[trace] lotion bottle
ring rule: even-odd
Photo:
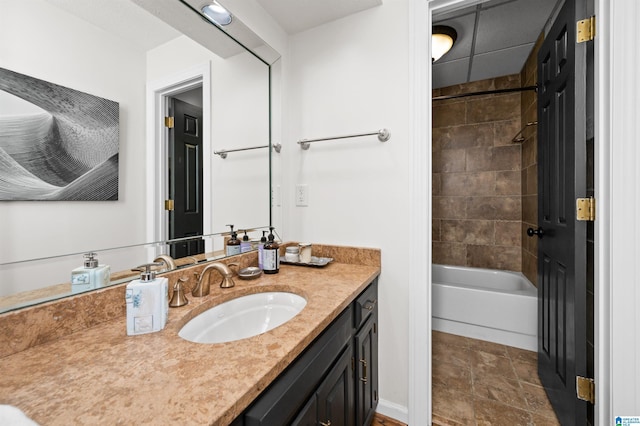
[[[127,319],[127,335],[136,335],[156,332],[162,330],[166,325],[168,313],[168,279],[165,277],[156,278],[155,273],[149,269],[153,266],[161,266],[163,263],[150,263],[138,267],[144,269],[139,279],[131,281],[126,287],[125,295]]]
[[[233,230],[234,225],[226,225],[230,227],[231,237],[227,243],[226,250],[226,256],[230,256],[242,253],[241,252],[241,247],[240,242],[237,238],[237,233]]]
[[[71,274],[72,293],[78,293],[97,288],[107,286],[110,282],[110,266],[106,265],[100,265],[95,253],[91,252],[84,255],[85,260],[83,266],[73,270]]]
[[[279,251],[279,247],[278,243],[274,241],[273,228],[274,227],[270,227],[270,233],[268,237],[268,242],[264,245],[263,254],[263,270],[265,274],[277,274],[279,271],[280,260]]]

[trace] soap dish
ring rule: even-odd
[[[317,267],[323,267],[327,265],[334,260],[333,258],[323,257],[319,257],[311,256],[310,262],[307,263],[303,262],[295,262],[287,261],[285,257],[281,255],[280,260],[280,264],[286,264],[302,266]]]
[[[262,271],[259,267],[251,266],[252,267],[247,267],[242,269],[238,271],[238,276],[239,278],[248,280],[257,278],[261,276],[262,275]]]

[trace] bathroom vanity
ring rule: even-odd
[[[234,421],[233,426],[297,425],[370,425],[378,402],[377,347],[377,277],[304,352],[256,400],[249,408]]]
[[[0,315],[0,345],[17,348],[19,338],[32,340],[30,347],[1,357],[4,372],[0,377],[0,403],[16,406],[42,425],[95,424],[183,424],[244,425],[307,424],[307,420],[336,424],[369,424],[378,400],[377,379],[377,278],[380,273],[380,250],[314,245],[314,254],[335,259],[323,268],[282,265],[280,273],[246,281],[235,278],[236,286],[226,290],[218,287],[219,276],[212,274],[211,295],[196,299],[188,293],[189,305],[170,310],[167,325],[161,332],[127,337],[124,310],[124,285],[30,308],[28,313],[18,311]],[[292,292],[304,297],[308,303],[299,314],[281,326],[263,334],[238,341],[216,344],[199,344],[182,339],[177,333],[189,320],[213,306],[243,295],[269,291]],[[166,274],[172,287],[177,279],[200,271],[195,266]],[[36,330],[43,327],[65,335],[48,338]],[[95,317],[98,311],[111,312],[112,318],[100,323]],[[254,262],[255,252],[241,255],[244,264]]]

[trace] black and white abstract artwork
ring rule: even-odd
[[[118,103],[8,70],[0,67],[0,200],[106,201],[118,199],[119,107]]]

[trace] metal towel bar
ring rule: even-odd
[[[308,150],[310,146],[310,143],[322,141],[336,140],[339,139],[351,138],[367,136],[377,135],[380,142],[387,142],[390,138],[390,132],[386,129],[382,129],[375,132],[354,134],[321,138],[311,139],[302,139],[297,142],[303,150]]]
[[[214,152],[215,155],[220,155],[221,159],[226,159],[229,152],[234,152],[250,150],[266,148],[269,148],[269,145],[265,145],[263,146],[258,146],[242,148],[225,150],[215,151]],[[278,143],[273,145],[274,150],[278,153],[280,153],[281,149],[281,144]]]

